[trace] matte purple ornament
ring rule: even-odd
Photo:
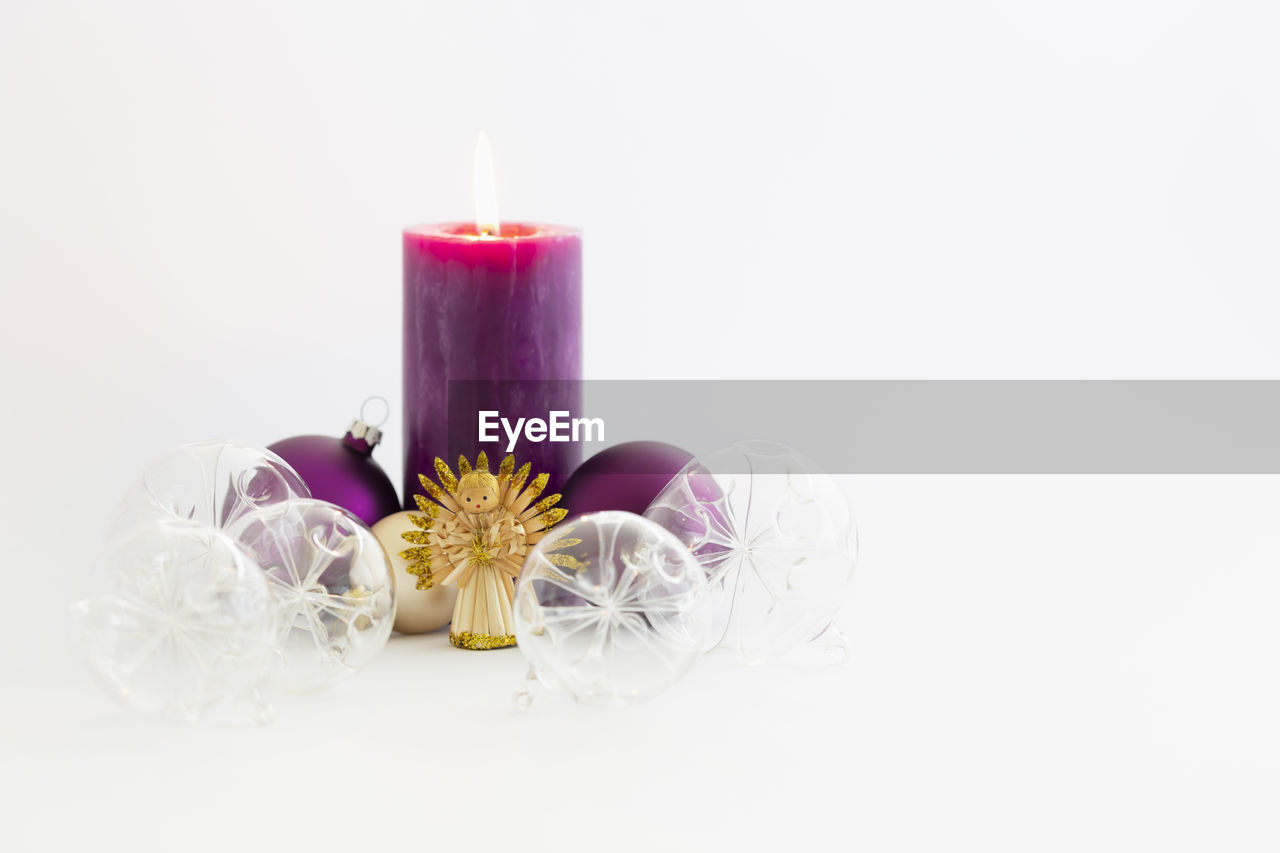
[[[272,444],[269,448],[292,466],[309,488],[314,498],[332,503],[352,513],[369,526],[401,510],[394,484],[385,472],[370,455],[380,436],[376,429],[357,421],[343,438],[318,435],[297,436]]]
[[[596,454],[576,469],[561,491],[562,497],[560,504],[574,516],[597,511],[619,510],[641,515],[672,478],[693,458],[690,453],[670,444],[650,441],[637,441],[612,446]]]

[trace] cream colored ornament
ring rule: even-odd
[[[429,589],[417,589],[419,577],[407,570],[413,564],[399,554],[406,547],[401,534],[417,529],[409,519],[410,513],[406,511],[393,514],[373,524],[372,532],[387,553],[392,566],[395,579],[395,598],[396,606],[394,629],[404,634],[419,634],[436,630],[450,623],[457,594],[457,586],[436,586]]]

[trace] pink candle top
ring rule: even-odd
[[[411,226],[404,230],[406,245],[411,241],[420,243],[423,249],[441,262],[451,262],[495,268],[510,268],[523,269],[547,252],[553,244],[580,243],[580,230],[572,227],[555,225],[519,223],[502,223],[499,235],[481,234],[474,223],[457,222]]]

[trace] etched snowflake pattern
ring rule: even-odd
[[[822,633],[834,617],[853,568],[855,535],[845,500],[832,481],[809,460],[789,448],[772,443],[754,442],[736,445],[692,462],[670,482],[645,513],[687,545],[708,576],[716,626],[711,634],[711,644],[727,643],[752,660],[779,656]]]
[[[700,608],[706,581],[686,550],[667,533],[640,518],[624,513],[599,513],[581,518],[544,540],[531,555],[517,591],[516,621],[520,647],[542,668],[580,699],[620,702],[649,695],[675,680],[694,662],[704,640],[704,616]],[[573,556],[579,566],[576,570],[551,562],[547,552],[553,549]],[[566,548],[558,540],[581,540]]]
[[[271,676],[271,685],[287,689],[304,690],[322,687],[363,667],[387,641],[393,617],[392,594],[393,581],[385,553],[369,531],[339,509],[319,501],[301,500],[247,516],[234,532],[261,564],[280,613],[280,633],[276,642],[277,658]]]
[[[266,671],[275,630],[275,608],[260,570],[224,533],[197,523],[168,518],[116,542],[94,579],[94,590],[83,606],[90,662],[124,700],[144,708],[176,711],[195,718],[217,703],[234,700],[252,691]]]

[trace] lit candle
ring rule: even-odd
[[[558,226],[499,222],[491,158],[487,138],[480,136],[475,163],[476,222],[413,226],[404,231],[404,289],[403,368],[405,429],[405,506],[414,507],[413,495],[421,490],[417,475],[432,473],[435,456],[454,466],[460,454],[473,461],[479,451],[499,460],[506,452],[507,436],[494,443],[480,442],[478,411],[495,411],[512,422],[521,417],[548,417],[552,411],[566,411],[578,416],[582,367],[581,237],[577,229]],[[520,463],[530,462],[533,472],[550,474],[547,493],[556,492],[580,461],[579,444],[544,440],[534,443],[522,438],[515,452]],[[479,380],[479,385],[455,385],[450,399],[450,381]]]

